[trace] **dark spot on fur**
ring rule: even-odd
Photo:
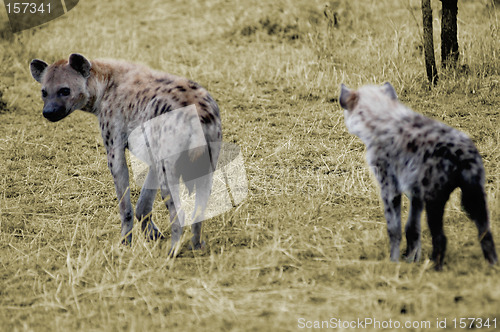
[[[444,156],[449,154],[449,149],[447,147],[441,146],[440,147],[436,149],[433,155],[434,155],[434,157],[440,158],[444,157]],[[438,145],[440,144],[442,143],[438,143]]]
[[[423,162],[426,162],[427,160],[430,156],[430,155],[429,151],[426,150],[423,157]]]
[[[182,92],[184,92],[187,90],[182,86],[179,85],[175,87],[177,89]]]
[[[189,79],[188,85],[189,83],[189,88],[193,90],[198,90],[196,89],[200,88],[199,84],[197,84],[197,83],[190,80]]]
[[[416,129],[422,128],[424,124],[423,124],[421,120],[419,118],[419,120],[413,123],[413,128],[418,128]]]
[[[428,186],[429,185],[429,181],[425,176],[422,181],[422,185],[424,186]]]
[[[212,123],[214,120],[214,116],[210,113],[206,113],[201,116],[201,122],[205,124],[208,123]]]
[[[414,140],[410,141],[407,145],[407,149],[412,152],[416,152],[418,149],[418,147]]]
[[[164,104],[161,109],[161,110],[160,114],[164,114],[171,111],[171,105],[167,104]]]
[[[172,83],[172,81],[168,79],[164,78],[159,78],[155,79],[155,81],[156,83],[165,84],[167,85]]]
[[[460,149],[458,149],[455,153],[457,157],[459,157],[463,155],[463,151]]]
[[[184,107],[188,106],[190,104],[186,101],[185,101],[181,103],[181,106]]]
[[[454,147],[454,143],[450,142],[446,144],[447,148],[448,146],[449,148]]]

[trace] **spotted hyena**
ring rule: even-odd
[[[209,93],[198,84],[185,78],[153,70],[141,65],[111,60],[98,60],[90,61],[80,54],[71,54],[68,60],[60,60],[51,65],[37,59],[33,60],[30,65],[32,75],[42,86],[43,116],[53,122],[61,120],[77,109],[95,114],[98,119],[110,169],[114,182],[119,205],[121,224],[121,237],[130,244],[133,224],[133,213],[130,196],[128,169],[125,156],[125,148],[132,150],[130,135],[135,132],[141,132],[147,135],[143,142],[152,156],[148,173],[137,203],[135,216],[141,223],[142,229],[150,240],[164,237],[151,220],[151,211],[158,187],[170,213],[173,249],[179,243],[184,217],[179,201],[179,179],[195,169],[202,169],[203,183],[192,184],[190,190],[197,186],[196,204],[200,209],[192,225],[192,243],[195,248],[201,248],[201,223],[212,183],[212,176],[219,155],[222,136],[219,108]],[[194,134],[196,122],[200,126],[204,145],[193,145],[194,140],[201,140]],[[168,114],[173,114],[161,122],[156,121],[154,125],[145,125]],[[176,157],[156,158],[159,152]],[[209,164],[199,164],[198,160],[209,160]],[[135,150],[143,149],[135,145]]]
[[[498,261],[488,219],[488,213],[484,188],[485,174],[480,155],[470,138],[458,130],[414,112],[399,102],[395,90],[389,82],[380,87],[366,86],[356,91],[350,90],[342,84],[339,101],[344,111],[345,122],[349,132],[361,138],[367,148],[367,160],[381,186],[381,194],[384,204],[390,242],[390,259],[398,262],[400,253],[401,227],[400,205],[402,193],[406,194],[411,202],[408,220],[405,228],[407,243],[406,258],[410,261],[418,260],[420,255],[420,215],[425,205],[428,224],[431,232],[433,248],[432,257],[437,270],[442,269],[447,240],[443,232],[443,216],[445,205],[451,193],[455,188],[460,187],[462,194],[462,205],[477,227],[484,256],[492,264]]]

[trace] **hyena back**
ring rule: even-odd
[[[49,120],[53,122],[63,119],[75,110],[82,110],[95,114],[98,119],[110,169],[114,182],[119,205],[121,224],[121,234],[125,242],[130,243],[134,217],[130,198],[129,173],[125,157],[125,151],[129,143],[128,138],[132,131],[151,120],[175,110],[178,114],[169,118],[169,122],[163,124],[160,129],[165,132],[183,133],[186,142],[152,142],[166,149],[177,143],[177,150],[184,148],[188,158],[181,156],[177,159],[186,159],[196,167],[196,161],[205,153],[210,157],[210,171],[203,178],[203,182],[196,195],[196,203],[201,210],[192,225],[192,243],[195,248],[201,248],[201,222],[211,189],[213,172],[219,155],[222,137],[219,109],[215,101],[207,91],[196,83],[187,79],[169,74],[152,70],[141,65],[111,60],[96,60],[91,62],[81,55],[72,53],[68,60],[60,60],[51,65],[37,59],[33,60],[30,65],[32,76],[42,85],[43,115]],[[179,242],[184,217],[180,208],[178,184],[183,165],[178,166],[177,160],[171,160],[166,165],[160,161],[151,165],[137,203],[135,216],[141,221],[142,229],[148,238],[153,239],[164,238],[151,220],[151,211],[157,191],[155,184],[159,181],[162,197],[170,213],[173,250]],[[200,122],[206,143],[205,148],[189,149],[192,130],[190,112],[183,111],[194,104]]]
[[[392,261],[398,261],[401,236],[401,216],[400,212],[401,194],[406,194],[410,200],[410,208],[408,220],[405,228],[407,243],[406,257],[408,261],[418,260],[420,255],[420,218],[422,210],[426,208],[428,225],[431,231],[433,248],[431,257],[437,270],[442,269],[446,246],[446,238],[443,232],[443,217],[445,205],[452,191],[459,186],[462,192],[462,204],[464,209],[476,224],[483,253],[490,264],[494,264],[498,260],[490,228],[484,187],[485,173],[480,155],[470,138],[458,130],[414,112],[399,102],[395,90],[388,82],[381,87],[365,86],[356,91],[350,90],[342,84],[339,101],[344,111],[345,122],[349,132],[361,138],[367,148],[367,160],[379,183],[387,222],[390,241],[390,257]]]

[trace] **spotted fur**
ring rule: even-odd
[[[195,105],[208,148],[213,171],[218,158],[222,136],[219,108],[210,94],[198,84],[188,79],[153,70],[141,65],[113,60],[99,60],[89,61],[80,54],[71,54],[68,60],[60,60],[51,65],[35,58],[30,65],[32,75],[42,86],[42,97],[44,101],[43,115],[50,121],[59,121],[78,109],[95,114],[98,120],[105,148],[107,153],[108,165],[114,180],[119,206],[121,222],[121,234],[125,242],[130,242],[133,223],[133,212],[130,198],[129,175],[125,155],[129,135],[137,127],[156,117],[190,105]],[[153,182],[162,177],[155,173],[166,173],[166,169],[151,167],[137,203],[135,216],[141,221],[142,229],[150,239],[156,239],[163,236],[151,220],[151,212],[157,189],[148,188],[147,184]],[[180,211],[176,211],[175,201],[179,193],[164,182],[161,188],[161,193],[170,212],[172,231],[172,248],[176,245],[180,239],[182,221]],[[190,120],[180,112],[173,122],[165,124],[164,130],[193,130],[186,125]],[[195,222],[192,226],[193,236],[192,241],[195,248],[201,247],[201,222]],[[200,150],[189,151],[189,160],[194,161],[201,155]],[[208,200],[209,190],[202,199]],[[212,178],[207,179],[211,189]]]
[[[352,92],[342,84],[339,102],[344,110],[345,122],[349,132],[361,138],[367,148],[367,160],[380,185],[382,199],[384,204],[391,247],[390,256],[392,261],[398,261],[401,236],[401,221],[400,206],[402,192],[409,197],[411,204],[408,221],[405,227],[407,246],[405,255],[409,261],[417,260],[420,255],[420,216],[425,205],[428,223],[432,237],[433,248],[432,257],[438,270],[442,269],[446,245],[446,238],[443,231],[443,216],[445,205],[452,191],[459,186],[462,192],[462,205],[476,225],[479,233],[479,239],[485,257],[492,265],[498,260],[490,227],[484,188],[485,174],[480,154],[470,138],[458,130],[414,112],[400,103],[393,86],[387,83],[380,87],[366,86]]]

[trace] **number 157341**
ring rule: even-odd
[[[50,2],[46,4],[42,3],[39,6],[37,3],[21,2],[16,2],[12,3],[6,3],[6,6],[8,14],[26,14],[31,13],[29,14],[44,13],[46,10],[48,14],[49,13],[51,12],[51,7]]]
[[[488,329],[491,328],[496,329],[497,325],[497,319],[495,318],[491,319],[489,318],[485,319],[477,318],[455,318],[451,321],[453,321],[454,328],[480,328],[478,329],[484,328]]]

